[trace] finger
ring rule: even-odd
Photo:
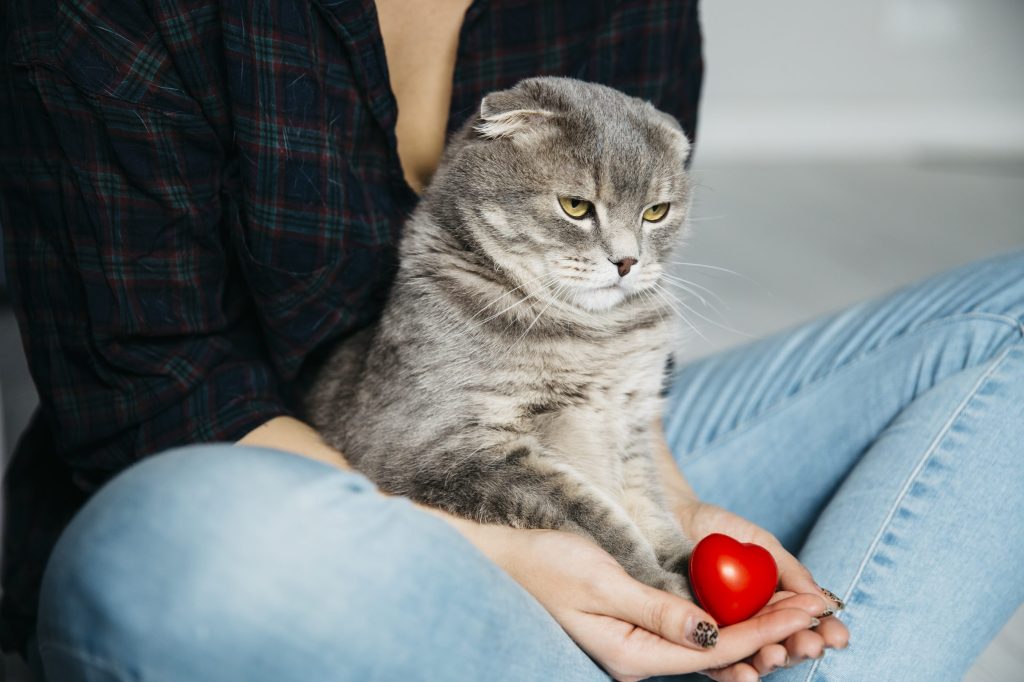
[[[788,660],[788,653],[786,647],[781,644],[771,644],[760,649],[753,657],[751,661],[751,665],[757,672],[761,676],[769,674],[775,670],[785,666]]]
[[[781,594],[788,594],[792,596],[781,599],[771,601],[758,613],[766,613],[783,608],[797,608],[805,611],[810,615],[816,617],[820,617],[821,611],[821,601],[816,595],[810,594],[795,594],[787,592]]]
[[[824,639],[817,633],[810,630],[804,630],[795,633],[788,637],[783,644],[788,653],[791,662],[799,662],[807,659],[818,658],[824,653]]]
[[[625,575],[625,580],[620,584],[615,585],[615,594],[606,599],[602,605],[601,614],[610,616],[632,623],[669,641],[700,651],[713,648],[718,641],[719,633],[715,620],[693,602],[667,592],[650,587]]]
[[[795,557],[786,550],[782,549],[780,555],[776,557],[779,568],[779,583],[782,588],[794,592],[814,594],[823,594],[808,569],[801,564]]]
[[[785,590],[781,590],[774,593],[768,603],[769,605],[796,595],[797,593]]]
[[[826,647],[838,649],[843,649],[847,647],[849,642],[849,632],[845,624],[833,616],[827,618],[821,619],[821,624],[814,630],[823,638]]]
[[[748,663],[738,663],[723,668],[710,670],[700,671],[705,675],[718,682],[758,682],[760,677],[756,669]]]
[[[776,552],[776,558],[779,569],[779,584],[784,590],[818,596],[821,606],[817,617],[822,618],[830,616],[844,607],[842,601],[832,593],[819,586],[808,569],[786,550],[780,547]]]
[[[815,612],[818,607],[818,601],[816,595],[801,594],[772,602],[758,613],[769,613],[780,608],[797,608],[815,617],[818,621],[818,625],[814,626],[812,630],[822,638],[825,647],[844,648],[848,645],[849,633],[845,625],[833,617],[829,617],[818,619]]]
[[[845,607],[845,603],[838,595],[827,589],[819,586],[820,591],[822,592],[827,599],[835,604],[830,608],[832,608],[837,611],[842,611]]]
[[[607,620],[599,630],[606,633],[615,633],[619,626],[625,629],[612,636],[618,641],[614,646],[621,654],[617,668],[642,670],[645,676],[670,675],[689,670],[723,668],[731,666],[753,654],[764,646],[782,641],[795,632],[810,626],[812,617],[798,609],[785,609],[765,614],[723,629],[717,645],[713,648],[699,651],[672,642],[641,627],[635,627],[620,619],[608,616],[598,617]],[[723,676],[734,674],[722,671]],[[747,675],[738,671],[737,675]]]
[[[708,656],[717,662],[709,667],[717,667],[741,660],[756,653],[763,647],[783,641],[798,632],[806,630],[813,624],[813,618],[805,611],[798,609],[780,609],[775,611],[759,615],[737,624],[722,629],[717,646],[707,652]]]
[[[826,647],[839,649],[846,648],[849,642],[849,631],[845,624],[839,619],[815,612],[818,602],[816,596],[807,594],[794,595],[793,593],[782,591],[775,595],[793,595],[780,599],[774,598],[758,613],[766,613],[779,608],[800,608],[820,619],[820,625],[813,629],[822,636]]]

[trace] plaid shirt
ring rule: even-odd
[[[402,176],[394,130],[397,113],[372,0],[112,0],[100,3],[54,0],[10,0],[0,38],[4,68],[0,112],[0,224],[4,225],[8,279],[33,377],[41,397],[41,415],[23,441],[8,479],[4,644],[20,644],[31,623],[40,571],[55,536],[89,493],[118,471],[149,454],[183,443],[235,439],[272,417],[290,413],[289,387],[307,358],[375,318],[395,268],[396,239],[417,198]],[[450,105],[449,133],[475,113],[482,95],[537,74],[565,75],[615,86],[677,116],[693,137],[702,71],[696,0],[601,1],[479,0],[468,9],[461,30]]]

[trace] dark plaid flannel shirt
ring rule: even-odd
[[[3,643],[19,647],[32,624],[41,569],[57,534],[86,497],[109,477],[142,457],[173,446],[204,441],[231,441],[276,415],[290,414],[289,386],[310,355],[375,318],[394,269],[396,239],[417,198],[402,178],[394,131],[397,114],[372,0],[8,0],[0,18],[3,84],[0,96],[0,213],[11,292],[42,408],[8,472]],[[607,84],[643,98],[678,117],[692,138],[703,71],[695,0],[510,0],[477,2],[468,9],[460,36],[450,106],[449,133],[475,113],[482,95],[537,74],[565,75]]]

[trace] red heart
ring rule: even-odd
[[[741,543],[727,535],[715,533],[705,537],[695,547],[689,560],[689,574],[694,593],[701,606],[721,625],[726,626],[745,620],[755,614],[768,603],[774,593],[778,578],[777,566],[771,554],[761,546],[751,543]]]

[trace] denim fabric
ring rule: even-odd
[[[818,582],[844,598],[847,608],[837,616],[850,628],[850,648],[826,653],[822,661],[773,674],[772,680],[958,680],[1024,598],[1024,359],[1024,253],[1015,253],[968,266],[798,329],[684,368],[673,386],[666,432],[682,469],[701,499],[722,505],[770,530],[809,568]]]
[[[175,450],[142,462],[113,480],[80,513],[59,542],[45,576],[37,635],[50,682],[126,680],[238,681],[393,680],[522,680],[526,679],[593,680],[599,671],[538,603],[445,522],[416,510],[406,499],[377,495],[368,479],[305,458],[261,448],[204,445]]]
[[[775,533],[848,607],[838,615],[852,631],[850,648],[771,676],[778,680],[958,679],[1024,598],[1024,532],[1024,252],[980,262],[798,329],[682,368],[672,390],[665,428],[681,467],[701,497],[732,509]],[[406,500],[378,496],[364,477],[271,450],[207,445],[176,450],[136,464],[101,490],[77,516],[60,541],[46,572],[37,637],[49,680],[601,680],[607,678],[532,598],[445,523],[417,511]]]

